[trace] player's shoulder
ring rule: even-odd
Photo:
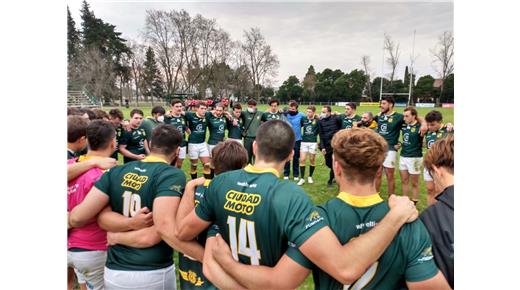
[[[281,180],[277,178],[273,185],[272,194],[274,195],[273,198],[282,202],[289,202],[299,200],[310,200],[307,194],[301,187],[294,183],[286,180]]]

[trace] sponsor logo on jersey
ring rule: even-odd
[[[380,128],[380,132],[382,133],[386,133],[387,131],[387,124],[382,124]]]
[[[202,132],[203,130],[203,125],[201,124],[197,124],[196,129],[194,129],[198,132]]]
[[[251,215],[255,212],[255,208],[261,201],[261,197],[259,194],[239,192],[237,191],[231,190],[226,193],[226,202],[224,206],[224,209],[228,210],[233,212],[240,213],[247,215]]]
[[[196,286],[200,286],[204,284],[204,281],[194,272],[190,270],[186,271],[183,271],[179,269],[179,272],[182,279],[189,282],[190,283],[195,285]]]
[[[393,122],[393,118],[391,116],[388,120],[389,123],[392,123]]]
[[[419,262],[423,262],[428,261],[432,259],[433,259],[432,249],[431,246],[426,248],[422,251],[421,256],[417,261]]]
[[[181,186],[179,185],[172,185],[170,188],[170,190],[176,191],[182,193],[181,190]]]
[[[142,186],[148,179],[148,176],[142,176],[135,173],[126,173],[123,178],[123,183],[122,181],[121,186],[131,188],[135,190],[139,190]]]
[[[320,216],[319,212],[315,210],[314,211],[313,210],[307,219],[305,219],[309,222],[305,225],[305,229],[307,229],[324,220],[324,218]]]

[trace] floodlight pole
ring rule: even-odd
[[[385,36],[383,39],[382,57],[381,77],[380,80],[380,97],[379,102],[381,101],[383,88],[384,72],[384,61],[385,43]]]
[[[413,74],[414,58],[414,54],[415,40],[416,30],[414,30],[413,43],[412,49],[411,66],[410,71],[409,88],[408,105],[411,105],[412,85],[413,79]]]

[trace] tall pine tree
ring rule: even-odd
[[[68,51],[67,49],[68,60],[69,62],[76,57],[77,57],[79,51],[80,45],[80,35],[78,30],[76,29],[74,20],[72,17],[68,5],[67,7],[67,26],[68,30],[67,35]]]
[[[161,75],[156,62],[155,58],[155,54],[152,48],[148,47],[144,64],[143,77],[143,91],[147,102],[147,97],[152,97],[152,104],[153,102],[153,96],[160,98],[163,96],[163,87]]]

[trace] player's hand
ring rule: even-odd
[[[446,128],[448,132],[452,132],[454,128],[452,123],[447,123],[446,126]]]
[[[399,144],[394,145],[394,149],[399,150],[401,148],[401,144],[397,143]]]
[[[117,239],[118,233],[114,232],[107,232],[107,245],[110,246],[116,245],[118,243]]]
[[[232,124],[233,126],[237,126],[238,124],[238,123],[237,119],[233,119],[233,123]]]
[[[322,154],[325,155],[326,153],[326,149],[324,148],[325,149],[321,149]]]
[[[396,214],[399,219],[404,222],[408,223],[412,222],[417,219],[419,214],[417,209],[412,201],[406,196],[398,196],[394,194],[388,198],[388,204],[390,208],[390,212]]]
[[[123,124],[124,129],[129,132],[133,131],[132,130],[132,128],[128,122],[123,121],[122,126]]]
[[[422,124],[419,130],[420,136],[424,136],[425,134],[428,130],[427,126],[425,125],[427,124]]]
[[[94,163],[95,167],[105,170],[109,169],[117,165],[118,163],[118,161],[116,159],[108,157],[103,157],[105,158],[96,158],[92,159]]]
[[[145,154],[140,154],[136,156],[138,157],[137,160],[142,160],[147,157],[146,156]]]
[[[230,248],[220,234],[215,235],[216,243],[212,249],[212,253],[213,257],[220,265],[224,265],[227,262],[234,261]]]
[[[187,134],[191,134],[191,130],[188,128],[187,127],[185,131]]]
[[[146,207],[144,207],[139,209],[136,215],[130,218],[131,225],[130,226],[133,230],[137,230],[143,228],[148,227],[153,225],[153,216],[151,211]]]

